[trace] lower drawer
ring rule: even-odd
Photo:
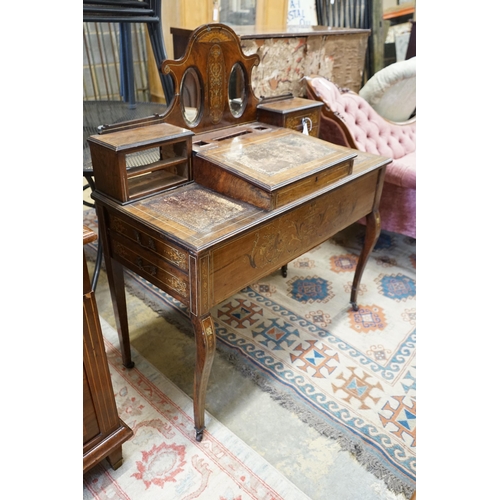
[[[110,240],[112,257],[136,273],[186,305],[189,305],[189,280],[188,275],[181,272],[163,260],[153,253],[135,245],[125,238],[112,231]]]
[[[110,228],[121,235],[126,237],[143,248],[154,253],[176,267],[184,271],[188,272],[188,253],[184,250],[171,244],[160,241],[158,238],[148,234],[142,229],[136,227],[129,221],[124,219],[122,215],[111,213],[109,219]]]

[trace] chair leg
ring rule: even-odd
[[[100,271],[102,264],[102,260],[103,252],[100,237],[97,241],[98,245],[96,262],[92,279],[91,289],[95,292]],[[93,193],[95,185],[91,175],[87,174],[84,174],[85,179],[87,180],[87,184],[83,186],[83,191],[90,188]],[[95,204],[87,201],[83,199],[83,204],[91,208],[95,208]]]
[[[83,204],[88,207],[93,208],[94,208],[94,204],[85,200],[83,200]],[[91,188],[90,184],[85,184],[83,187],[83,191],[85,191],[90,188]]]
[[[132,43],[131,42],[131,28],[129,23],[119,23],[120,29],[120,43],[121,83],[121,92],[123,100],[128,103],[130,108],[134,109],[136,105],[135,94],[133,68]]]
[[[102,264],[103,249],[102,248],[101,240],[102,239],[98,238],[97,243],[98,245],[96,261],[93,275],[92,280],[91,289],[95,292],[99,275]]]
[[[168,105],[172,102],[174,95],[174,88],[172,79],[170,75],[165,75],[160,72],[161,64],[167,57],[167,56],[164,44],[162,31],[160,23],[155,23],[149,22],[147,26],[151,43],[152,50],[159,73],[160,79],[165,97],[166,103]]]
[[[90,188],[91,192],[93,192],[95,187],[94,181],[91,175],[87,173],[82,174],[87,182],[88,183],[83,186],[83,191],[85,192],[86,190]],[[94,208],[94,204],[85,200],[83,200],[83,204],[91,208]]]

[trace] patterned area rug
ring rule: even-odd
[[[138,499],[142,500],[164,498],[183,500],[193,499],[244,500],[310,499],[261,457],[215,419],[207,414],[209,428],[205,432],[203,441],[199,444],[194,438],[191,400],[134,350],[135,369],[128,370],[121,365],[117,332],[101,318],[103,333],[119,415],[134,430],[134,436],[123,444],[124,464],[115,471],[104,460],[83,476],[83,499]]]
[[[359,310],[355,312],[350,309],[349,298],[355,268],[364,237],[364,227],[356,223],[321,245],[289,264],[287,277],[283,278],[279,271],[248,287],[216,307],[212,312],[217,329],[218,349],[244,373],[253,378],[260,387],[318,431],[335,439],[396,493],[402,492],[409,498],[416,485],[416,245],[415,239],[383,231],[366,267],[358,297]],[[133,273],[126,273],[127,287],[159,313],[171,317],[171,307],[183,310],[182,305]],[[95,228],[91,210],[83,222]]]

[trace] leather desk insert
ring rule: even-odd
[[[162,71],[174,73],[176,100],[164,115],[102,128],[103,134],[88,138],[97,182],[93,195],[98,216],[101,239],[124,365],[132,367],[123,273],[125,266],[185,304],[195,333],[196,359],[194,378],[194,418],[197,441],[203,438],[206,390],[215,351],[216,332],[209,310],[246,286],[278,269],[363,217],[367,218],[365,243],[357,264],[350,300],[355,310],[358,289],[365,264],[380,232],[378,208],[386,167],[390,159],[335,145],[287,127],[274,125],[272,117],[258,115],[257,104],[263,104],[252,94],[249,75],[253,66],[258,63],[256,56],[244,56],[234,31],[225,25],[211,24],[199,28],[193,34],[184,59],[163,62]],[[139,153],[146,148],[158,149],[158,160],[151,165],[140,165],[141,175],[148,176],[156,170],[164,173],[160,179],[149,179],[142,190],[129,182],[137,172],[126,165],[126,154]],[[303,112],[308,103],[284,99],[280,105]],[[187,73],[189,77],[189,99],[183,104],[183,84]],[[232,99],[230,92],[236,81],[243,85]],[[197,98],[190,92],[199,87]],[[233,79],[235,67],[239,78]]]

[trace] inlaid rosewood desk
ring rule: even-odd
[[[172,71],[176,85],[176,99],[165,115],[102,129],[104,133],[89,139],[95,175],[95,203],[124,364],[132,367],[123,275],[124,265],[186,305],[195,332],[196,360],[194,384],[194,416],[197,441],[203,438],[206,389],[215,350],[215,329],[209,310],[243,288],[278,269],[363,217],[367,216],[367,233],[354,278],[351,299],[354,308],[363,268],[380,232],[378,206],[388,159],[338,146],[288,128],[276,126],[268,116],[269,102],[264,103],[267,112],[259,115],[259,104],[251,90],[249,74],[257,59],[243,55],[236,36],[229,27],[218,24],[201,27],[193,33],[186,55],[179,61],[164,61],[162,71]],[[290,113],[297,115],[316,112],[306,100],[292,98],[287,101]],[[148,165],[130,166],[129,160],[154,149],[158,149],[158,161]],[[198,88],[198,95],[184,98],[183,85],[188,75],[192,78],[189,89]],[[242,81],[240,89],[234,95],[234,85]],[[281,114],[286,104],[283,100],[279,106]]]

